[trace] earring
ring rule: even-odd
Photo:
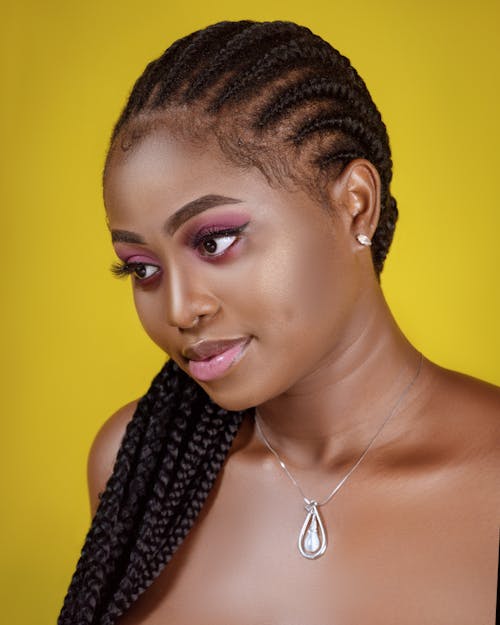
[[[364,234],[357,234],[356,237],[357,240],[361,245],[366,246],[371,246],[372,243],[370,238]]]

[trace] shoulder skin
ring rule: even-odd
[[[489,506],[496,516],[500,511],[500,498],[498,492],[498,481],[500,474],[500,388],[470,376],[442,368],[432,363],[429,389],[428,402],[424,409],[429,418],[426,422],[428,426],[427,435],[432,434],[432,445],[429,441],[429,447],[441,447],[442,457],[447,467],[461,472],[465,485],[469,476],[472,490],[489,502]]]
[[[431,364],[434,371],[430,407],[435,411],[439,413],[442,419],[449,420],[449,425],[460,430],[465,445],[478,445],[485,450],[489,448],[493,451],[498,451],[498,445],[500,433],[500,388],[491,384],[464,374],[442,368],[436,365]]]
[[[87,475],[91,512],[93,517],[99,502],[99,495],[105,488],[107,481],[111,475],[117,454],[128,423],[132,418],[137,406],[138,399],[127,404],[121,408],[115,413],[102,425],[95,438],[90,449],[87,466]]]

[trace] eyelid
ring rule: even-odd
[[[249,223],[248,221],[240,226],[208,226],[197,231],[191,238],[191,245],[196,248],[205,240],[208,238],[221,238],[227,236],[236,236],[242,233]]]
[[[132,253],[133,254],[128,254],[123,258],[121,258],[123,262],[130,264],[137,264],[152,265],[159,266],[159,262],[149,256],[146,256],[142,254]]]

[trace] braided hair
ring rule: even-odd
[[[219,22],[176,41],[156,60],[150,63],[136,83],[112,134],[109,155],[116,149],[126,150],[158,124],[167,124],[171,132],[180,132],[194,140],[209,136],[215,137],[223,153],[237,166],[259,168],[271,184],[294,184],[304,187],[321,200],[328,182],[352,159],[367,158],[377,169],[381,182],[381,214],[371,247],[373,264],[378,277],[392,240],[398,213],[396,203],[389,190],[393,170],[386,127],[364,83],[346,57],[308,29],[289,22]],[[58,625],[112,625],[160,574],[192,527],[215,482],[246,412],[224,410],[212,402],[205,392],[171,360],[154,379],[146,395],[140,401],[123,437],[116,461],[87,536],[58,621]]]

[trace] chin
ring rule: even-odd
[[[242,411],[254,408],[259,400],[256,394],[252,392],[249,388],[248,380],[244,381],[228,379],[231,376],[225,376],[217,380],[213,380],[209,382],[204,382],[197,379],[191,375],[187,366],[171,356],[170,356],[176,363],[181,370],[208,395],[213,402],[222,408],[229,411]]]
[[[218,391],[204,384],[200,384],[200,385],[213,401],[215,403],[222,408],[229,411],[243,411],[253,409],[258,404],[259,400],[253,393],[246,393],[241,389],[239,390],[235,387],[229,389],[225,391]]]
[[[278,374],[267,369],[261,368],[255,373],[247,368],[234,371],[218,379],[205,382],[192,378],[207,394],[211,400],[222,408],[231,411],[243,411],[252,409],[284,393],[290,386],[290,376],[282,376],[283,368]]]
[[[224,389],[222,384],[220,385],[211,384],[201,383],[196,381],[202,388],[212,401],[225,410],[237,411],[254,409],[257,405],[262,402],[262,398],[250,389],[238,384],[228,384]]]

